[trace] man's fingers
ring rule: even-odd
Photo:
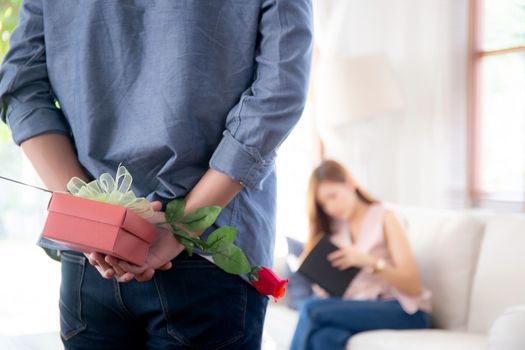
[[[99,265],[101,267],[105,270],[107,269],[111,269],[111,266],[104,260],[104,256],[102,254],[95,252],[94,252],[90,254],[92,258],[95,262],[95,265]]]
[[[136,276],[134,277],[140,282],[145,282],[150,280],[153,276],[155,271],[151,268],[148,268],[144,273]]]
[[[118,264],[120,268],[127,272],[129,272],[135,275],[140,275],[144,273],[148,268],[147,266],[139,266],[131,264],[128,263],[124,261],[120,261]]]
[[[135,278],[135,274],[134,276],[132,273],[127,272],[120,276],[116,278],[119,283],[125,283],[129,282]]]
[[[85,257],[87,258],[89,263],[94,266],[98,265],[98,264],[93,258],[91,255],[91,253],[84,253]]]
[[[89,253],[84,255],[88,258],[89,263],[94,266],[101,275],[103,278],[110,279],[115,275],[115,272],[113,268],[104,260],[104,256],[103,255],[99,253],[93,252],[94,253]]]
[[[162,208],[162,202],[158,201],[153,201],[155,202],[151,202],[151,206],[154,211],[160,211]]]
[[[114,270],[112,269],[103,269],[101,266],[97,265],[95,267],[103,278],[108,279],[112,279],[114,276]]]
[[[106,255],[105,260],[114,270],[117,276],[123,276],[126,272],[118,265],[119,259],[109,255]]]
[[[165,271],[171,269],[172,265],[172,264],[173,263],[169,262],[165,264],[160,267],[159,266],[159,270]]]

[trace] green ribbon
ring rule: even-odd
[[[67,185],[67,189],[72,195],[98,201],[126,207],[142,217],[146,218],[153,215],[153,211],[150,202],[146,199],[142,197],[138,197],[130,190],[133,178],[127,169],[123,166],[119,164],[115,179],[108,173],[103,173],[99,178],[87,183],[79,178],[75,177],[70,180]]]

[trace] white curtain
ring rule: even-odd
[[[373,54],[381,54],[386,56],[394,72],[403,100],[403,110],[390,114],[335,126],[330,123],[332,117],[327,113],[330,100],[315,101],[315,116],[326,150],[326,156],[340,161],[346,165],[361,184],[380,199],[401,204],[434,207],[462,206],[465,192],[465,144],[466,126],[465,107],[468,11],[468,0],[314,0],[316,40],[319,51],[319,60],[314,74],[316,81],[323,80],[323,72],[335,56],[354,57]]]

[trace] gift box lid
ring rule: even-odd
[[[48,205],[48,212],[55,212],[81,218],[87,220],[104,223],[121,227],[132,234],[149,243],[153,241],[156,235],[155,226],[151,223],[137,214],[125,207],[74,196],[63,192],[54,192]]]

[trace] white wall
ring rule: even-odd
[[[326,149],[327,156],[342,161],[354,174],[358,181],[373,194],[382,199],[403,204],[431,207],[453,207],[462,206],[465,183],[465,95],[467,32],[468,17],[466,0],[314,0],[316,15],[315,21],[317,41],[320,51],[320,63],[315,75],[323,75],[323,61],[334,55],[342,55],[348,57],[379,53],[388,57],[401,92],[404,103],[404,110],[368,120],[355,122],[344,127],[330,127],[330,116],[323,113],[328,107],[316,104],[316,117]]]

